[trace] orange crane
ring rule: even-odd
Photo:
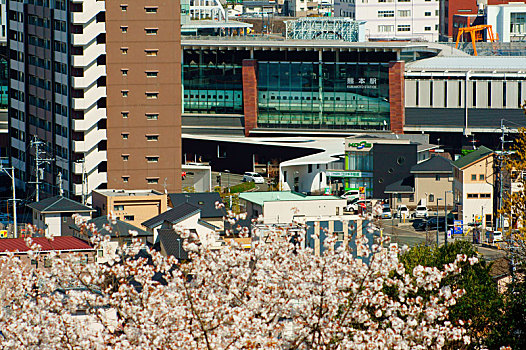
[[[459,28],[457,36],[456,45],[455,47],[458,48],[459,42],[461,38],[464,33],[468,33],[470,34],[474,52],[474,55],[477,56],[476,43],[478,41],[482,41],[483,39],[482,31],[487,30],[487,37],[490,42],[495,42],[499,40],[498,35],[494,36],[493,31],[491,25],[475,25],[475,26]]]

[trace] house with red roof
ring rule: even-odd
[[[11,253],[20,258],[23,263],[29,264],[37,268],[47,268],[51,267],[51,263],[48,258],[50,253],[55,252],[62,258],[74,256],[78,258],[79,263],[83,264],[96,261],[97,255],[97,250],[83,240],[70,236],[59,236],[54,238],[38,237],[34,237],[30,239],[31,243],[24,238],[0,239],[0,256]],[[28,254],[32,249],[29,244],[37,245],[36,250],[40,253],[32,257]]]

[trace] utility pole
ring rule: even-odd
[[[62,196],[63,196],[62,178],[62,174],[63,173],[59,172],[57,177],[57,181],[59,189],[59,195]]]
[[[44,153],[44,151],[40,149],[44,142],[38,139],[35,135],[34,138],[31,142],[31,145],[35,147],[35,182],[30,182],[35,184],[36,194],[35,201],[38,202],[40,198],[40,181],[42,178],[43,173],[41,171],[41,166],[55,160],[51,158],[41,158],[42,153]]]
[[[11,173],[10,175],[8,171],[6,170],[9,168],[4,168],[4,167],[0,165],[0,170],[2,170],[11,178],[12,182],[12,193],[13,199],[12,197],[13,207],[13,221],[14,223],[13,228],[14,226],[13,233],[15,238],[18,238],[17,223],[17,218],[16,197],[16,192],[15,181],[14,166],[10,167]]]

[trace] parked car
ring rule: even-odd
[[[437,229],[437,217],[433,217],[426,221],[425,220],[425,224],[422,230],[432,231]],[[444,231],[445,229],[445,220],[443,216],[439,217],[438,218],[438,227],[439,231]],[[448,229],[454,225],[454,218],[452,217],[448,217],[447,222]]]
[[[427,207],[423,206],[417,206],[415,211],[414,216],[416,218],[427,218],[428,214],[428,210]]]
[[[343,195],[342,193],[341,198],[346,199],[349,204],[351,201],[359,198],[359,194],[360,194],[358,190],[348,190],[350,191],[346,191]]]
[[[397,217],[399,217],[400,218],[406,216],[404,217],[409,218],[409,214],[410,214],[409,210],[406,205],[399,205],[397,209]]]
[[[359,208],[362,207],[362,208],[370,206],[370,200],[357,200],[347,205],[346,211],[353,212],[353,213],[358,212]]]
[[[260,184],[263,184],[265,181],[263,177],[258,173],[252,172],[245,172],[242,181],[245,182],[252,182]]]
[[[384,219],[391,219],[392,217],[392,213],[390,207],[386,206],[388,207],[383,207],[382,210],[381,218]]]

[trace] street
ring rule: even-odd
[[[434,244],[436,243],[436,230],[427,232],[427,240],[426,237],[426,231],[415,231],[415,230],[410,223],[405,226],[397,226],[398,220],[385,219],[385,220],[378,220],[379,225],[383,231],[383,234],[391,237],[392,242],[411,247],[423,243]],[[488,260],[493,260],[505,256],[505,251],[494,248],[488,248],[478,244],[476,244],[478,251]],[[457,237],[455,234],[452,238],[448,238],[448,242],[452,242],[456,240],[463,240],[472,241],[471,235]],[[439,231],[439,245],[444,244],[444,231]]]

